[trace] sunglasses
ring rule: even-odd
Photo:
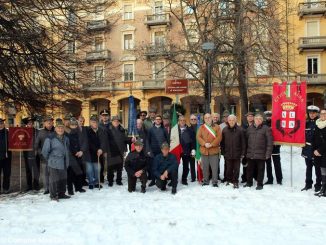
[[[146,116],[146,114],[141,114],[141,116]]]
[[[189,119],[192,120],[198,120],[195,118],[191,118],[193,119]]]

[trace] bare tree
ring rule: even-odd
[[[0,2],[0,96],[2,101],[13,101],[33,111],[43,110],[46,105],[56,106],[59,102],[59,95],[73,96],[82,92],[91,71],[85,68],[87,64],[84,57],[84,53],[75,53],[76,42],[80,50],[86,49],[92,42],[89,33],[91,29],[88,21],[91,15],[97,12],[100,8],[104,10],[114,6],[114,0],[109,1],[103,0],[99,1],[83,0],[48,0],[44,1],[34,0],[5,0]],[[77,68],[80,72],[76,76]]]

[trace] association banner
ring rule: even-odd
[[[33,128],[25,127],[10,127],[9,130],[9,147],[8,147],[10,151],[29,151],[33,150]]]
[[[138,134],[136,125],[137,119],[135,103],[134,98],[133,96],[129,96],[129,103],[128,120],[128,135],[129,137],[138,136]]]
[[[278,83],[273,83],[272,110],[272,132],[275,145],[276,144],[286,145],[303,146],[305,145],[305,132],[306,110],[306,82],[297,83],[296,81],[291,82],[293,83],[288,82]]]

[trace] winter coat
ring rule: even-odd
[[[82,162],[82,158],[75,156],[77,152],[81,151],[80,134],[79,129],[71,129],[69,134],[67,134],[67,136],[69,139],[69,149],[70,153],[69,160],[69,165],[72,166],[79,166],[80,162],[81,160]]]
[[[195,132],[189,127],[187,126],[186,125],[184,130],[181,130],[180,126],[178,126],[179,135],[180,143],[182,147],[182,154],[188,156],[190,156],[192,150],[196,149],[196,143],[194,139],[195,137]]]
[[[127,136],[124,128],[120,125],[117,127],[112,126],[114,125],[110,125],[107,131],[108,143],[109,143],[108,152],[108,157],[110,157],[123,156],[124,154],[127,150],[127,145],[129,142],[129,140]]]
[[[95,132],[90,126],[87,130],[87,133],[89,145],[89,159],[86,159],[86,161],[89,161],[97,164],[98,160],[97,152],[100,148],[104,153],[106,148],[107,150],[107,135],[104,129],[100,128]]]
[[[156,127],[156,126],[151,127],[149,131],[147,136],[148,138],[148,144],[152,156],[155,156],[161,152],[161,146],[163,142],[169,142],[168,134],[162,125],[160,127]]]
[[[319,118],[313,119],[315,120],[310,119],[306,121],[306,128],[305,133],[306,143],[304,147],[302,149],[302,157],[306,158],[307,159],[312,160],[313,156],[313,151],[312,142],[314,137],[314,133],[316,128],[316,120]]]
[[[85,161],[90,161],[89,147],[88,136],[88,132],[87,134],[88,128],[89,127],[83,126],[80,129],[79,127],[78,134],[80,146],[80,151],[82,151],[83,152],[82,161],[87,162]]]
[[[320,164],[321,162],[321,167],[326,167],[326,121],[321,121],[319,118],[316,122],[316,127],[314,133],[314,135],[312,141],[312,145],[313,151],[317,150],[321,155],[321,159]],[[316,156],[313,157],[316,158]]]
[[[145,154],[144,151],[138,152],[135,150],[131,152],[130,152],[126,158],[125,163],[125,169],[129,177],[130,176],[134,176],[135,172],[142,170],[145,172],[146,172],[148,165],[148,158]]]
[[[161,175],[167,170],[169,174],[173,172],[174,171],[178,171],[178,165],[176,157],[173,154],[169,153],[167,157],[164,157],[162,153],[161,153],[157,155],[156,155],[154,159],[152,170],[153,170],[153,173],[156,178],[160,178]]]
[[[35,143],[39,130],[38,130],[34,128],[32,129],[33,131],[33,141],[32,139],[33,145],[33,150],[29,151],[23,151],[23,155],[26,163],[29,160],[34,161],[32,160],[36,160],[36,154],[37,150],[35,145]]]
[[[145,127],[145,131],[148,132],[149,132],[150,128],[152,128],[154,124],[152,120],[150,118],[146,118],[143,123],[144,127]]]
[[[268,126],[264,125],[261,125],[257,127],[254,125],[248,128],[246,132],[247,144],[247,152],[246,157],[249,159],[254,159],[265,160],[271,157],[272,152],[273,148],[273,140],[271,130]]]
[[[245,138],[244,131],[242,128],[237,125],[235,125],[232,129],[230,126],[226,126],[222,131],[222,134],[221,149],[225,159],[239,159],[243,156],[245,155],[246,147],[246,142]]]
[[[51,130],[44,128],[40,130],[39,131],[37,135],[36,139],[34,143],[35,143],[35,149],[36,149],[39,156],[42,156],[42,149],[46,138],[54,132],[54,128],[53,126]]]
[[[11,151],[8,151],[9,139],[8,134],[8,130],[4,128],[5,129],[0,130],[0,160],[3,160],[7,158],[11,159]]]
[[[138,138],[141,138],[143,141],[144,147],[143,145],[143,150],[146,154],[149,150],[150,152],[148,145],[147,138],[147,134],[144,127],[141,130],[137,129],[138,134]]]
[[[215,132],[216,137],[215,138],[208,132],[203,123],[198,130],[197,135],[197,140],[200,146],[200,151],[202,155],[217,155],[220,151],[220,143],[222,139],[222,133],[220,127],[217,125],[213,125],[213,127],[212,127]],[[205,143],[211,143],[212,147],[211,148],[207,148],[205,147]]]
[[[48,167],[56,169],[65,170],[69,165],[69,140],[67,136],[65,135],[64,134],[62,140],[58,138],[57,134],[53,133],[46,138],[42,149],[42,154],[44,158],[47,162]]]

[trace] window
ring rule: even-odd
[[[75,40],[68,40],[67,43],[67,53],[71,54],[75,53]]]
[[[219,3],[220,16],[228,16],[229,14],[229,3],[225,0],[221,0]]]
[[[68,24],[69,26],[74,25],[76,25],[77,19],[77,17],[74,11],[73,10],[69,10],[68,13]]]
[[[133,19],[133,14],[132,5],[124,5],[124,13],[123,17],[125,21],[126,20]]]
[[[258,59],[256,62],[255,67],[255,71],[257,76],[264,76],[269,74],[269,65],[267,60],[265,59]]]
[[[104,77],[104,71],[103,66],[95,66],[95,83],[103,83]]]
[[[33,71],[32,72],[32,82],[35,87],[39,87],[41,84],[41,78],[39,74],[37,73],[39,72]]]
[[[186,14],[190,15],[194,13],[194,7],[189,5],[185,7],[185,14]]]
[[[154,67],[154,71],[153,78],[159,80],[165,79],[164,78],[164,69],[165,65],[164,62],[155,62]]]
[[[133,64],[124,64],[124,81],[132,81],[134,80],[134,76],[133,69],[134,68]]]
[[[69,69],[66,74],[66,79],[67,77],[68,82],[74,82],[75,80],[76,73],[75,69]]]
[[[261,9],[264,8],[268,7],[267,6],[267,4],[266,0],[256,0],[256,6]]]
[[[95,40],[95,51],[102,51],[103,49],[103,38],[101,37],[96,37]]]
[[[155,32],[154,35],[154,42],[155,46],[163,46],[165,43],[165,35],[163,31],[157,31],[159,32]]]
[[[157,15],[163,14],[163,2],[161,1],[155,1],[154,6],[154,14]]]
[[[318,59],[317,57],[309,57],[307,60],[307,73],[310,74],[318,74],[318,65],[319,67],[318,62],[319,64]]]
[[[319,25],[318,21],[310,21],[306,23],[306,29],[307,27],[306,34],[307,32],[307,37],[319,36]]]
[[[188,79],[196,79],[198,77],[199,73],[199,68],[197,64],[189,61],[187,63],[186,61],[185,67],[186,65],[187,69],[185,77]]]
[[[133,49],[133,35],[131,34],[125,34],[124,37],[124,49],[127,50]]]

